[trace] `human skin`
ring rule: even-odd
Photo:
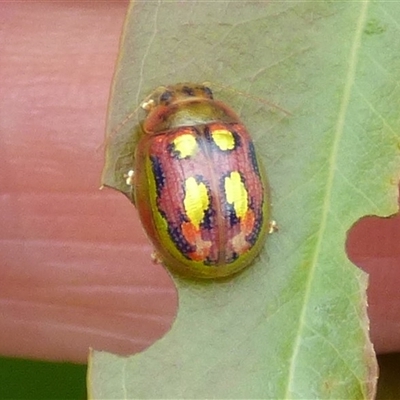
[[[177,298],[172,281],[161,265],[151,262],[152,249],[141,228],[136,211],[125,197],[109,189],[98,191],[104,152],[96,151],[102,144],[109,90],[118,49],[119,38],[127,6],[127,2],[9,2],[0,3],[0,40],[2,47],[0,58],[0,156],[1,160],[0,257],[0,351],[1,355],[81,362],[86,362],[88,346],[125,355],[140,351],[167,332],[176,314]],[[350,236],[350,256],[371,274],[369,296],[372,340],[378,352],[400,351],[400,336],[397,332],[400,321],[400,269],[395,267],[399,264],[400,251],[395,244],[400,235],[399,219],[386,220],[364,220]]]

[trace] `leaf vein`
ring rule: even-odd
[[[294,342],[293,351],[290,362],[286,392],[284,398],[288,399],[292,398],[295,391],[294,386],[296,369],[297,371],[302,345],[302,339],[306,325],[308,305],[310,300],[313,281],[318,262],[318,259],[321,251],[324,234],[327,226],[331,200],[336,170],[335,166],[338,155],[340,142],[343,137],[347,112],[355,79],[356,70],[363,31],[367,16],[370,1],[360,2],[360,13],[356,25],[346,77],[342,99],[339,110],[338,117],[335,129],[335,134],[329,161],[329,168],[326,186],[326,191],[323,203],[320,227],[317,237],[316,245],[313,258],[310,264],[310,269],[305,284],[304,299],[299,318],[299,326],[298,333]]]

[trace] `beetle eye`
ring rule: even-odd
[[[210,87],[204,86],[203,90],[207,97],[211,99],[213,99],[213,94],[212,90],[209,88]]]
[[[159,99],[160,103],[168,103],[171,99],[173,95],[172,94],[170,91],[165,91],[160,97]]]

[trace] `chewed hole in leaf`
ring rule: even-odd
[[[371,322],[371,332],[372,340],[378,353],[393,351],[398,349],[396,342],[396,335],[398,315],[400,310],[400,293],[399,289],[400,283],[400,213],[388,217],[366,216],[355,223],[349,232],[346,246],[349,259],[355,264],[369,274],[368,301],[368,311]]]

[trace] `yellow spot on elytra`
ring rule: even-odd
[[[244,218],[248,209],[248,198],[247,191],[244,184],[241,179],[240,175],[237,171],[233,171],[228,177],[225,177],[225,187],[226,199],[229,204],[233,205],[235,212],[237,217]]]
[[[235,146],[235,141],[232,133],[229,131],[225,129],[215,129],[217,130],[212,131],[212,137],[215,143],[220,149],[224,151],[229,150],[233,150]]]
[[[199,229],[200,224],[204,217],[204,212],[208,209],[209,205],[209,199],[206,186],[203,182],[198,183],[194,177],[191,177],[185,180],[185,197],[183,202],[185,211],[187,216],[196,229]]]
[[[184,158],[189,156],[193,156],[196,152],[198,147],[194,136],[190,134],[183,134],[181,135],[176,137],[173,141],[174,146],[174,150],[179,153],[179,158]]]

